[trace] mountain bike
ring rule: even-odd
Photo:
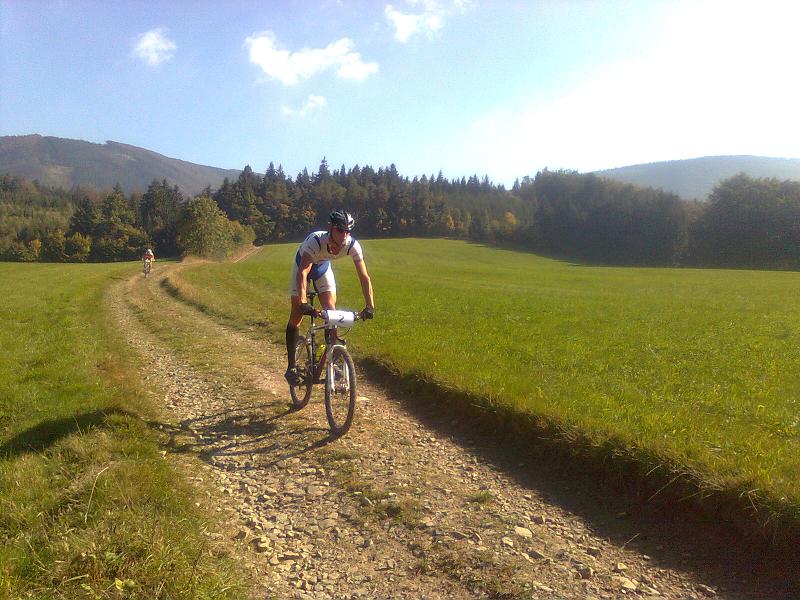
[[[151,270],[151,265],[152,261],[150,259],[146,259],[144,260],[143,269],[144,276],[146,279],[149,275]]]
[[[357,320],[362,318],[359,312],[341,310],[315,310],[311,317],[311,323],[305,336],[299,338],[295,348],[296,368],[299,381],[297,385],[289,385],[293,408],[298,409],[305,407],[310,398],[314,384],[324,384],[324,398],[327,418],[332,436],[337,437],[347,432],[352,424],[355,410],[356,390],[356,375],[353,361],[346,347],[346,341],[338,336],[339,328],[351,328]],[[317,293],[308,291],[308,300],[312,307]],[[324,330],[324,342],[318,339]],[[321,319],[322,323],[317,323],[316,319]]]

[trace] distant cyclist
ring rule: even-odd
[[[149,273],[151,265],[155,261],[155,257],[152,248],[147,248],[143,253],[142,257],[145,276]]]
[[[312,314],[313,310],[308,302],[307,293],[309,282],[313,284],[319,295],[320,303],[324,309],[336,309],[336,284],[330,261],[351,255],[360,282],[366,305],[362,313],[362,318],[371,319],[374,315],[374,302],[372,284],[368,273],[361,246],[350,234],[355,224],[354,218],[348,213],[342,210],[336,210],[330,213],[327,230],[315,231],[308,235],[297,251],[293,265],[290,284],[291,310],[286,329],[286,342],[288,365],[285,377],[289,385],[297,385],[299,380],[295,368],[295,349],[299,334],[299,326],[304,315]]]

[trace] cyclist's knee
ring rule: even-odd
[[[320,293],[320,303],[324,309],[335,309],[336,301],[336,292],[332,291]]]

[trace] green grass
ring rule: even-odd
[[[212,598],[238,597],[240,589],[231,561],[205,540],[206,517],[194,505],[194,493],[160,454],[157,439],[145,420],[154,416],[146,395],[135,376],[130,354],[109,323],[104,304],[104,291],[111,282],[138,272],[138,264],[90,265],[0,264],[0,277],[4,291],[0,299],[0,548],[0,597],[73,598]]]
[[[788,272],[676,269],[617,268],[577,265],[527,254],[444,240],[376,240],[363,243],[375,289],[377,320],[355,329],[348,336],[357,357],[372,357],[399,373],[436,382],[441,387],[473,396],[500,412],[529,415],[592,447],[606,447],[667,471],[690,473],[708,487],[745,495],[758,506],[767,505],[772,513],[800,520],[800,274]],[[182,290],[198,305],[245,328],[272,323],[275,339],[280,339],[286,312],[289,267],[296,245],[267,246],[257,256],[238,264],[205,265],[183,272]],[[340,307],[362,308],[363,302],[354,270],[345,260],[336,263]]]
[[[494,499],[494,494],[487,490],[482,491],[472,495],[467,498],[467,502],[481,504],[491,503]]]

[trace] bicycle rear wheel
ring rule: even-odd
[[[313,381],[313,360],[311,354],[310,346],[308,346],[304,337],[299,337],[295,349],[296,370],[299,377],[298,385],[290,385],[290,392],[293,408],[297,409],[301,409],[306,406],[311,396]]]
[[[326,413],[331,432],[334,437],[340,436],[347,432],[352,424],[355,410],[356,390],[356,376],[353,362],[345,346],[335,345],[331,350],[327,367],[325,385],[325,401]]]

